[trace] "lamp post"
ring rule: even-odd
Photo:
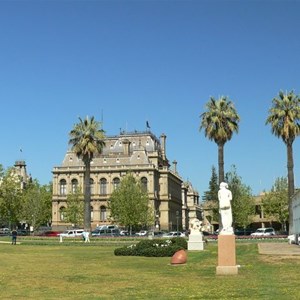
[[[179,211],[176,211],[176,218],[177,232],[177,236],[178,234],[178,227],[179,223],[178,225],[179,217]]]

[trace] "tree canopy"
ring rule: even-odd
[[[119,186],[114,190],[109,201],[109,205],[111,217],[114,221],[124,226],[125,226],[131,230],[132,228],[145,227],[154,222],[154,216],[153,211],[149,204],[149,198],[147,192],[142,187],[140,183],[135,178],[130,172],[129,174],[122,178]]]
[[[251,223],[253,215],[254,215],[255,207],[254,199],[252,195],[251,188],[243,183],[241,177],[237,173],[236,167],[232,166],[231,170],[226,173],[226,181],[232,193],[232,204],[233,224],[235,228],[240,227],[245,228]]]
[[[22,193],[22,210],[21,215],[22,219],[32,226],[34,231],[42,225],[50,224],[52,215],[52,184],[50,183],[46,185],[40,185],[37,180],[32,180],[34,181],[28,183]]]
[[[21,182],[19,176],[15,173],[13,168],[9,168],[4,171],[3,169],[1,170],[2,176],[0,180],[0,207],[1,223],[8,224],[10,228],[17,225],[19,220],[20,220],[22,208],[22,195]]]
[[[80,226],[83,224],[84,216],[84,208],[83,195],[80,189],[78,188],[73,192],[67,195],[67,207],[65,211],[65,220],[70,223],[71,223],[76,227]]]
[[[289,215],[288,208],[288,185],[287,178],[283,177],[280,177],[275,180],[274,186],[273,184],[271,191],[267,193],[262,197],[262,201],[264,213],[266,217],[271,217],[280,223],[281,223],[283,230],[286,230],[286,224],[288,220]]]
[[[213,140],[218,146],[218,155],[219,179],[219,183],[224,181],[224,146],[227,141],[231,140],[234,132],[238,132],[238,125],[240,118],[235,108],[233,103],[225,96],[221,96],[217,101],[214,97],[210,97],[210,100],[205,104],[206,111],[200,115],[201,121],[200,126],[200,130],[204,128],[205,135],[209,140]]]

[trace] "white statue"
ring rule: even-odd
[[[218,192],[219,207],[219,211],[221,216],[222,228],[220,234],[233,234],[232,221],[232,211],[231,206],[232,194],[230,190],[228,190],[228,184],[224,182],[220,183],[220,188]]]
[[[199,219],[195,218],[191,220],[189,225],[190,233],[191,235],[196,234],[200,234],[201,227],[202,223]]]

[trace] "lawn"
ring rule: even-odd
[[[237,263],[241,265],[238,276],[216,276],[217,244],[213,243],[208,244],[204,251],[194,252],[188,252],[188,263],[183,266],[170,266],[170,257],[160,258],[132,257],[118,257],[113,254],[115,246],[101,246],[97,243],[86,244],[82,243],[61,243],[51,244],[34,244],[26,243],[14,246],[9,244],[0,243],[1,270],[0,279],[1,299],[149,299],[261,299],[300,299],[300,292],[298,287],[300,271],[300,258],[287,258],[259,255],[255,243],[245,243],[237,244]]]

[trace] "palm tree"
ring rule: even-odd
[[[218,151],[219,183],[224,182],[224,147],[225,143],[231,139],[234,132],[238,132],[238,122],[241,120],[233,104],[227,97],[222,96],[217,100],[211,96],[210,99],[206,104],[206,111],[200,115],[201,121],[200,130],[203,129],[205,130],[205,137],[208,137],[209,140],[213,140],[218,146]]]
[[[105,137],[105,133],[101,128],[102,124],[94,120],[94,117],[86,117],[85,121],[79,118],[79,123],[75,124],[73,128],[69,134],[70,138],[69,143],[72,147],[71,150],[75,152],[78,158],[81,158],[85,166],[84,179],[84,229],[90,232],[91,226],[91,210],[90,203],[91,199],[90,184],[90,164],[94,156],[101,153],[103,148],[105,145],[104,139]]]
[[[286,92],[280,91],[278,97],[272,100],[272,106],[269,110],[269,116],[267,117],[266,124],[270,124],[272,128],[272,133],[276,136],[282,139],[285,144],[287,148],[287,161],[288,183],[289,211],[289,222],[290,226],[289,229],[291,232],[291,226],[293,223],[292,198],[294,191],[294,176],[293,147],[293,143],[295,139],[300,133],[300,101],[299,96],[295,95],[294,91]]]

